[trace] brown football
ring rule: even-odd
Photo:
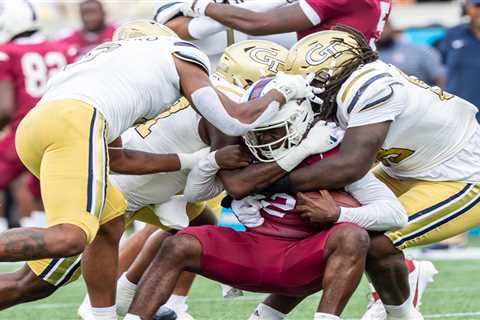
[[[342,207],[353,208],[361,206],[361,204],[354,198],[348,193],[344,191],[328,191],[335,200],[338,205]],[[305,194],[309,197],[313,199],[317,199],[321,197],[319,192],[306,192]]]

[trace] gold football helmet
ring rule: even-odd
[[[216,72],[217,75],[234,84],[242,88],[246,88],[261,78],[273,76],[279,71],[284,69],[286,57],[287,59],[288,50],[282,46],[270,41],[260,40],[245,40],[230,46],[225,49],[224,53],[220,59]]]
[[[125,23],[118,28],[113,35],[112,39],[113,41],[122,40],[139,37],[152,35],[155,36],[161,36],[178,37],[178,35],[172,30],[166,26],[158,23],[152,20],[140,19]]]
[[[319,75],[324,71],[329,77],[334,77],[342,71],[344,66],[357,57],[362,54],[361,45],[353,35],[345,31],[333,30],[328,30],[315,33],[308,36],[300,40],[290,49],[286,62],[286,72],[305,75],[312,73]]]

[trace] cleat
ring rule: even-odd
[[[424,261],[406,260],[406,263],[409,270],[409,278],[410,292],[414,294],[413,299],[413,303],[416,309],[419,310],[421,303],[421,299],[429,283],[434,282],[434,276],[439,273],[431,261]],[[371,301],[366,312],[360,320],[387,320],[387,314],[378,294],[371,285],[372,292],[371,295]],[[418,312],[418,316],[414,320],[423,319],[420,313]],[[390,317],[389,316],[388,320],[396,320]]]

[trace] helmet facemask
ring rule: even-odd
[[[272,162],[280,160],[286,156],[300,143],[311,126],[314,117],[308,100],[304,100],[300,102],[290,102],[289,111],[284,111],[283,114],[267,124],[258,127],[250,131],[243,137],[246,145],[254,156],[261,162]],[[264,142],[266,136],[268,136],[270,141]]]

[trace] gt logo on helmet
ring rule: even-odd
[[[335,42],[329,44],[329,45],[325,47],[320,43],[316,45],[312,48],[306,53],[306,57],[305,59],[308,64],[314,66],[320,65],[330,58],[335,56],[336,54],[340,53],[345,50],[341,43]]]
[[[268,65],[268,70],[276,74],[279,70],[280,65],[284,65],[283,61],[277,58],[278,54],[278,53],[273,50],[269,50],[264,48],[253,48],[249,53],[250,58],[256,62],[260,63],[261,64]]]

